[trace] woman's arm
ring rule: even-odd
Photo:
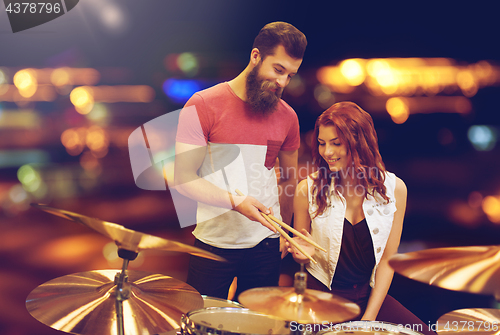
[[[375,285],[369,297],[367,308],[361,320],[376,320],[377,315],[390,287],[393,278],[394,270],[390,267],[389,262],[390,257],[396,253],[399,246],[406,207],[407,190],[406,186],[402,180],[397,177],[395,190],[396,206],[397,209],[395,213],[392,227],[384,253],[379,263],[375,277]]]
[[[296,189],[293,201],[294,209],[294,228],[309,237],[310,237],[311,221],[308,208],[309,204],[308,199],[308,187],[307,180],[303,179],[298,185]],[[306,263],[310,260],[287,242],[288,251],[291,252],[296,262],[301,263]],[[314,247],[300,238],[296,237],[294,239],[309,255],[313,256],[315,251]]]

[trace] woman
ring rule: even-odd
[[[308,279],[308,288],[332,293],[357,303],[361,309],[360,320],[383,321],[398,324],[420,324],[418,331],[433,334],[425,324],[393,298],[387,295],[394,273],[388,262],[391,256],[396,253],[399,245],[406,205],[407,190],[403,181],[386,170],[378,148],[377,137],[371,116],[353,102],[338,102],[328,109],[316,120],[312,149],[313,161],[318,170],[299,183],[294,200],[294,224],[296,229],[311,237],[328,251],[315,252],[314,248],[300,239],[294,238],[318,263],[307,263]],[[305,263],[309,260],[294,248],[288,247],[295,260],[300,263]]]

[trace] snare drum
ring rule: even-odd
[[[189,312],[181,317],[181,335],[238,335],[261,334],[289,334],[290,332],[285,321],[274,319],[266,315],[243,308],[213,307]]]
[[[217,298],[204,295],[202,295],[203,300],[204,302],[204,306],[205,308],[212,307],[229,307],[240,308],[244,308],[244,306],[234,301]]]
[[[324,325],[323,331],[319,331],[317,335],[341,335],[345,334],[354,335],[367,335],[371,334],[376,335],[386,335],[390,334],[407,335],[423,335],[420,333],[412,329],[412,325],[399,325],[385,322],[371,321],[352,321],[334,325],[330,327]],[[328,331],[324,329],[328,327]]]

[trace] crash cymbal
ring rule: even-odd
[[[298,323],[311,323],[332,322],[336,323],[351,320],[360,314],[360,308],[354,303],[350,301],[326,292],[308,289],[305,290],[304,294],[297,294],[294,287],[263,287],[248,290],[243,292],[239,295],[238,300],[246,307],[252,310],[282,319],[288,321],[294,321]]]
[[[116,287],[114,280],[118,270],[98,270],[73,274],[53,279],[39,286],[28,295],[26,302],[27,309],[34,318],[48,326],[61,331],[79,334],[100,335],[116,334],[117,322],[115,291]],[[180,320],[182,315],[192,310],[202,308],[204,304],[202,297],[195,289],[183,282],[168,276],[138,271],[127,271],[128,281],[124,286],[124,290],[129,290],[130,294],[129,298],[123,301],[123,315],[125,335],[136,335],[160,333],[180,328]]]
[[[218,261],[225,261],[225,259],[219,256],[199,248],[181,243],[146,234],[129,229],[117,224],[90,217],[64,210],[54,208],[40,204],[31,204],[31,206],[57,216],[79,223],[91,228],[115,241],[119,248],[131,251],[137,253],[142,250],[151,249],[173,251],[187,253],[193,255]]]
[[[450,312],[440,317],[437,322],[437,332],[447,334],[468,335],[481,334],[485,335],[492,334],[500,334],[500,309],[487,309],[475,308],[473,309],[462,309]]]
[[[447,289],[475,293],[500,295],[500,246],[472,246],[470,247],[453,247],[429,249],[392,256],[389,263],[397,273],[412,279]]]

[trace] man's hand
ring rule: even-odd
[[[234,209],[249,219],[260,223],[271,230],[276,233],[276,229],[263,217],[261,213],[274,215],[272,209],[273,208],[267,208],[257,200],[255,198],[248,196],[234,196],[235,207]]]

